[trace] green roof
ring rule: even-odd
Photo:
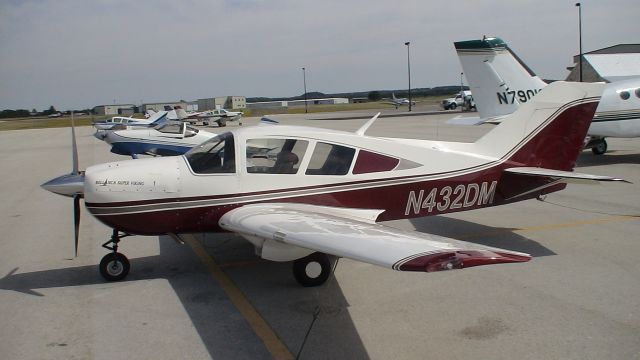
[[[471,40],[456,42],[454,43],[456,50],[469,50],[490,49],[494,49],[496,48],[503,49],[507,47],[506,43],[502,39],[498,38],[486,38],[486,37],[480,40]]]

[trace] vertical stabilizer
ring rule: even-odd
[[[512,114],[507,117],[494,129],[474,143],[474,150],[477,154],[506,160],[509,166],[526,166],[567,171],[571,171],[583,146],[586,135],[605,85],[598,83],[571,83],[559,81],[546,86],[534,99],[522,105]]]
[[[512,113],[521,105],[531,100],[546,84],[527,67],[507,45],[504,41],[498,38],[485,38],[481,40],[460,41],[454,43],[457,53],[481,118],[488,119],[499,117]]]

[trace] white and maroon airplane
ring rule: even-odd
[[[321,285],[332,272],[328,254],[357,260],[402,271],[437,271],[500,263],[524,262],[531,259],[528,254],[474,244],[429,234],[399,230],[376,223],[380,221],[435,215],[506,204],[536,197],[563,189],[570,182],[622,180],[572,172],[604,85],[557,82],[548,86],[531,101],[523,105],[506,120],[473,144],[423,140],[368,137],[364,133],[377,116],[354,133],[295,126],[260,126],[240,128],[219,135],[193,149],[183,156],[122,161],[92,166],[84,172],[77,172],[77,154],[73,173],[52,180],[42,185],[47,190],[74,198],[76,218],[76,252],[80,197],[84,197],[87,209],[98,219],[114,229],[112,239],[103,245],[112,251],[101,260],[100,271],[107,280],[120,280],[128,274],[129,264],[125,256],[117,252],[117,243],[128,234],[151,235],[168,234],[177,239],[189,233],[228,231],[239,233],[254,245],[259,256],[274,261],[294,261],[294,276],[303,286]],[[271,149],[267,152],[246,151],[254,148]]]

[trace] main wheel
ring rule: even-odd
[[[606,140],[602,139],[591,149],[594,155],[601,155],[607,152],[607,144]]]
[[[452,103],[449,107],[449,110],[455,110],[457,106],[457,105],[456,103]]]
[[[123,254],[119,253],[109,253],[103,257],[100,263],[99,268],[101,275],[108,281],[118,281],[124,279],[127,275],[130,269],[130,264],[127,258]]]
[[[221,127],[225,127],[226,125],[226,119],[221,119],[219,120],[218,121],[218,126]]]
[[[298,283],[306,287],[312,287],[321,285],[327,280],[331,272],[331,263],[328,256],[325,254],[316,252],[303,258],[295,260],[293,263],[293,274]]]

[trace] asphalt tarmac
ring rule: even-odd
[[[123,282],[105,283],[96,266],[107,251],[101,247],[112,231],[83,210],[78,258],[73,256],[72,200],[43,191],[39,184],[71,170],[70,129],[0,131],[0,190],[0,230],[0,359],[245,359],[296,358],[305,359],[640,359],[640,193],[640,139],[609,139],[609,153],[598,157],[585,150],[579,159],[576,171],[622,177],[634,184],[574,185],[541,201],[531,200],[505,206],[434,217],[388,222],[388,226],[431,233],[533,254],[529,263],[500,265],[429,274],[398,272],[346,259],[339,259],[333,276],[323,287],[302,288],[293,280],[290,263],[274,263],[257,258],[248,242],[233,234],[200,234],[183,246],[166,237],[132,237],[123,239],[120,249],[131,261],[131,273]],[[473,141],[493,126],[449,126],[445,120],[457,113],[380,118],[366,134],[370,135],[464,141]],[[269,117],[282,122],[353,131],[365,123],[364,114],[274,115]],[[127,159],[110,153],[107,145],[92,137],[92,127],[77,128],[80,168],[103,162]],[[258,118],[247,118],[242,126],[257,124]]]

